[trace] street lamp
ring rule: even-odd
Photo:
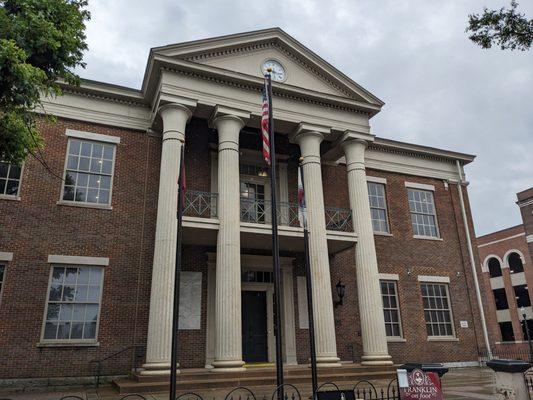
[[[533,365],[533,349],[530,336],[529,329],[527,322],[527,318],[526,313],[524,307],[521,307],[521,311],[523,319],[524,329],[524,330],[526,334],[526,338],[528,342],[529,350],[529,363]]]

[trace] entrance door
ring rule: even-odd
[[[246,362],[264,362],[268,361],[267,315],[267,300],[265,291],[242,291],[242,340],[243,360]]]

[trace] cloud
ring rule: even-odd
[[[469,191],[477,235],[522,223],[514,194],[533,185],[533,51],[523,53],[481,49],[470,42],[465,32],[468,14],[481,11],[483,7],[496,8],[508,5],[508,1],[484,0],[447,2],[422,0],[399,1],[393,0],[332,0],[328,1],[278,0],[263,2],[244,0],[162,0],[149,2],[137,0],[90,0],[92,18],[87,27],[89,50],[86,55],[87,69],[79,72],[83,77],[133,87],[140,87],[149,49],[161,45],[275,26],[280,27],[386,102],[385,107],[371,122],[374,133],[380,136],[475,154],[479,157],[466,170],[470,183]],[[533,4],[522,3],[520,9],[533,16]]]

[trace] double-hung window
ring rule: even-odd
[[[103,269],[99,267],[68,265],[53,265],[51,272],[43,332],[43,342],[96,342],[100,308],[103,278]]]
[[[111,193],[115,155],[115,145],[110,143],[105,143],[77,138],[69,138],[66,163],[65,168],[65,176],[62,196],[62,200],[66,202],[105,205],[111,205]]]
[[[432,283],[421,283],[421,288],[426,325],[427,335],[430,337],[453,337],[454,335],[451,307],[449,299],[448,284]]]
[[[433,191],[410,188],[408,189],[408,198],[413,232],[415,236],[426,237],[433,237],[438,238],[439,236]]]
[[[396,282],[383,280],[380,282],[382,299],[384,316],[385,321],[386,335],[388,337],[393,337],[398,338],[402,337],[402,331],[398,298]]]
[[[381,183],[371,182],[367,182],[371,215],[372,224],[374,232],[385,233],[389,233],[389,229],[387,216],[387,212],[385,190],[385,185]]]
[[[7,197],[13,197],[15,198],[19,196],[22,169],[21,166],[6,163],[0,161],[0,197],[4,196]]]

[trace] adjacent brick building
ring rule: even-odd
[[[133,366],[150,375],[169,373],[169,333],[175,249],[176,185],[182,142],[187,185],[183,237],[179,347],[180,368],[240,369],[244,363],[274,362],[272,262],[269,171],[260,152],[261,66],[275,67],[274,89],[282,294],[282,317],[285,363],[308,363],[308,323],[302,229],[297,218],[298,159],[303,156],[311,244],[313,289],[320,363],[354,362],[377,366],[416,360],[463,364],[476,362],[485,349],[471,261],[479,265],[478,255],[469,253],[465,216],[470,237],[475,238],[463,168],[475,158],[470,155],[388,140],[371,135],[368,121],[384,104],[278,28],[152,49],[141,91],[85,80],[79,88],[66,88],[64,97],[45,100],[45,109],[59,118],[56,124],[43,120],[39,126],[45,141],[42,161],[30,157],[21,168],[0,163],[0,270],[2,274],[0,308],[0,379],[88,376],[94,372],[91,362],[132,346],[148,349],[136,365],[129,350],[103,364],[107,375],[127,374]],[[337,290],[343,286],[345,295],[340,300]]]
[[[481,264],[480,278],[484,288],[483,297],[487,318],[487,323],[493,348],[493,353],[501,357],[529,359],[529,350],[526,326],[529,327],[530,338],[533,339],[533,313],[531,305],[533,274],[532,266],[533,222],[533,188],[517,193],[517,204],[520,208],[523,224],[498,231],[477,238],[478,248]]]

